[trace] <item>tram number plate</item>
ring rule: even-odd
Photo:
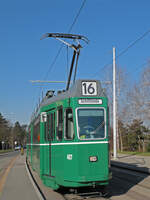
[[[87,82],[82,82],[82,95],[89,96],[93,96],[97,95],[97,87],[96,82],[91,82],[85,81]]]
[[[97,162],[98,159],[97,156],[90,156],[89,159],[90,162]]]

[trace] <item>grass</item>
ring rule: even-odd
[[[10,152],[14,151],[12,149],[8,149],[6,150],[0,150],[0,154]]]
[[[120,151],[117,153],[122,154],[134,155],[143,156],[150,156],[150,152],[132,152],[126,151],[120,152]]]

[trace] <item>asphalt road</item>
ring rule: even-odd
[[[37,200],[39,199],[35,189],[34,188],[28,176],[25,164],[25,154],[24,156],[20,155],[20,152],[11,152],[13,153],[6,154],[2,156],[0,156],[0,167],[1,171],[0,180],[0,200],[20,200],[18,199],[27,200],[31,199],[33,200]]]
[[[121,169],[114,167],[112,167],[113,177],[111,181],[110,182],[109,188],[110,194],[110,200],[124,200],[122,199],[129,200],[150,200],[150,176],[147,174],[142,173],[138,172],[131,171],[126,169]]]
[[[2,174],[8,166],[12,159],[20,153],[19,151],[15,151],[13,152],[6,153],[4,154],[0,154],[0,177]]]

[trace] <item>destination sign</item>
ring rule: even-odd
[[[102,102],[103,104],[102,99],[79,99],[78,102],[80,104],[102,104]]]

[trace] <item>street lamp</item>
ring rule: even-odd
[[[2,150],[4,150],[4,143],[6,142],[2,141]]]

